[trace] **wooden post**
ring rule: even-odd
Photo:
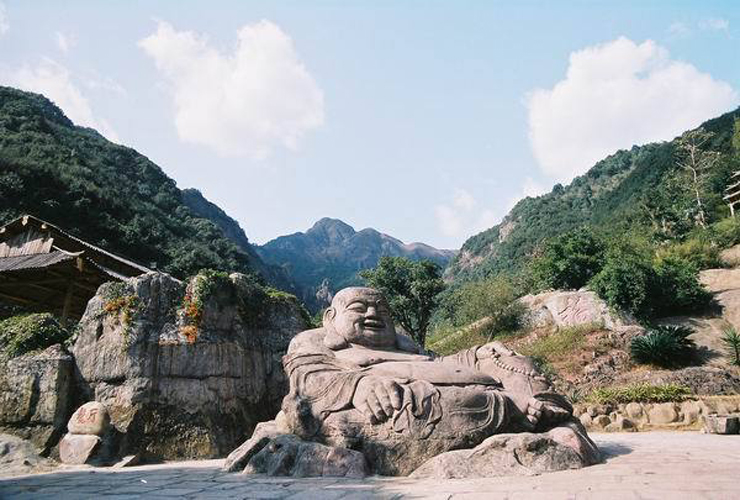
[[[72,280],[69,280],[67,290],[65,296],[62,313],[62,323],[65,324],[67,323],[67,319],[69,315],[72,301],[74,288],[73,287],[74,284]]]

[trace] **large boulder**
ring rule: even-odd
[[[588,436],[582,426],[575,421],[544,433],[528,433],[502,434],[491,436],[473,449],[449,451],[438,455],[427,461],[412,473],[410,477],[437,479],[494,477],[512,475],[534,475],[549,472],[580,468],[598,463],[601,459],[598,449]]]
[[[0,478],[5,477],[50,471],[56,466],[55,462],[39,455],[35,445],[28,441],[12,435],[6,434],[0,434]]]
[[[12,434],[28,440],[36,446],[37,451],[45,455],[49,454],[64,432],[72,406],[71,401],[73,393],[73,360],[61,345],[54,345],[40,352],[30,353],[8,360],[2,359],[3,366],[0,370],[0,432]]]
[[[307,327],[307,316],[293,296],[264,289],[245,276],[209,272],[200,274],[185,285],[165,274],[152,273],[120,283],[103,285],[87,307],[73,351],[83,395],[88,400],[101,401],[109,411],[111,423],[120,434],[120,454],[143,453],[162,458],[199,458],[223,456],[245,440],[257,423],[274,417],[287,390],[287,384],[281,365],[281,358],[293,336]]]
[[[593,292],[588,290],[568,291],[557,290],[533,295],[528,295],[521,298],[520,302],[530,309],[530,324],[535,327],[572,327],[582,325],[600,325],[605,328],[610,329],[628,325],[634,323],[631,319],[617,314],[609,309],[608,305]]]

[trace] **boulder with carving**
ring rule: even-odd
[[[294,297],[261,287],[245,275],[204,272],[184,284],[166,274],[152,273],[120,283],[104,284],[89,304],[80,324],[80,332],[73,349],[83,397],[104,403],[110,415],[111,423],[120,435],[120,456],[139,453],[164,459],[217,457],[225,455],[248,436],[258,422],[273,419],[288,388],[280,361],[294,335],[308,327],[308,317]]]

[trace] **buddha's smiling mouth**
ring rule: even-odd
[[[374,330],[381,330],[385,328],[385,323],[381,320],[369,319],[365,319],[362,324],[364,328]]]

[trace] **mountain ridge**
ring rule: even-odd
[[[310,309],[315,311],[326,305],[326,301],[330,295],[343,287],[362,283],[357,275],[358,271],[376,266],[381,256],[404,256],[415,260],[429,259],[444,267],[455,254],[454,250],[440,250],[426,244],[416,242],[407,244],[396,238],[372,228],[365,228],[358,231],[339,219],[324,217],[315,223],[306,231],[280,236],[256,248],[258,255],[268,264],[280,266],[291,278],[296,286],[296,293]]]
[[[651,143],[616,152],[599,161],[585,173],[575,178],[566,186],[557,183],[550,192],[534,198],[528,197],[518,202],[498,224],[467,239],[445,272],[446,281],[453,283],[460,283],[502,273],[517,274],[536,253],[544,240],[585,225],[592,225],[616,231],[647,226],[642,208],[675,170],[677,138],[670,141]],[[714,134],[710,141],[705,145],[706,149],[726,153],[732,150],[731,142],[736,120],[740,115],[739,108],[705,122],[699,127]],[[719,169],[707,181],[711,186],[711,196],[707,201],[718,210],[722,210],[722,191],[726,185],[728,171]]]
[[[246,251],[224,236],[222,228],[207,218],[199,216],[185,205],[183,192],[162,169],[136,150],[110,142],[95,130],[74,125],[54,103],[42,95],[0,86],[0,223],[5,223],[27,212],[48,221],[93,244],[143,263],[157,262],[157,267],[181,279],[203,268],[254,273],[265,266],[254,251]]]

